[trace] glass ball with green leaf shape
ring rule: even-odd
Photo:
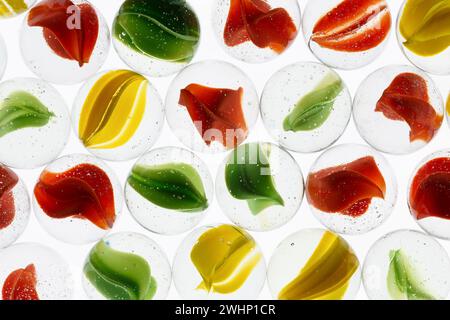
[[[309,62],[301,62],[289,65],[279,70],[269,79],[264,88],[261,100],[261,113],[264,124],[272,137],[282,146],[294,151],[308,153],[323,150],[337,141],[345,130],[351,117],[352,103],[351,96],[342,78],[333,70],[322,64]]]
[[[113,23],[113,42],[117,52],[123,61],[136,71],[152,76],[165,76],[175,73],[188,64],[194,58],[200,39],[200,25],[197,15],[188,3],[184,0],[126,0],[122,5]]]
[[[0,149],[10,151],[0,153],[0,162],[15,168],[34,168],[45,165],[55,159],[66,145],[70,132],[70,118],[67,107],[63,98],[56,89],[46,82],[32,78],[16,78],[0,83]]]
[[[222,210],[235,224],[246,229],[256,231],[266,231],[275,229],[287,223],[297,212],[302,202],[304,187],[301,170],[294,158],[286,151],[271,143],[249,143],[240,146],[233,150],[219,168],[216,180],[216,193],[219,204]]]
[[[142,226],[151,231],[161,234],[178,234],[189,230],[199,223],[206,213],[212,201],[213,195],[213,182],[206,164],[199,158],[188,150],[172,147],[166,147],[153,150],[141,157],[132,168],[125,187],[125,196],[128,207],[133,216]]]
[[[98,242],[91,250],[84,264],[82,282],[86,295],[92,299],[125,300],[141,300],[164,299],[167,295],[171,280],[171,272],[170,265],[165,255],[154,241],[141,234],[129,232],[111,234]]]
[[[450,291],[450,276],[448,272],[450,265],[450,259],[445,249],[433,238],[421,232],[413,230],[398,230],[387,234],[376,241],[369,250],[366,256],[363,269],[363,282],[365,290],[369,298],[375,300],[435,300],[446,299]]]

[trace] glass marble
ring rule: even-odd
[[[29,221],[30,209],[30,201],[26,187],[22,180],[17,175],[14,171],[1,164],[0,165],[0,248],[6,247],[16,241],[19,236],[23,233]]]
[[[269,287],[273,297],[280,300],[352,300],[358,292],[361,280],[361,270],[358,258],[349,244],[340,236],[329,231],[318,229],[303,229],[289,236],[280,243],[275,250],[269,262],[267,276]]]
[[[33,6],[35,4],[36,0],[0,0],[0,19],[15,17],[23,13]]]
[[[171,284],[171,269],[170,264],[165,254],[156,242],[144,235],[132,232],[121,232],[109,235],[97,243],[91,250],[84,263],[82,281],[83,288],[88,298],[95,300],[161,300],[166,298]]]
[[[354,100],[353,114],[355,123],[360,134],[365,141],[379,151],[394,154],[407,154],[417,151],[429,143],[437,133],[441,126],[444,115],[444,109],[442,97],[434,82],[427,74],[412,66],[392,65],[380,69],[371,74],[361,83]]]
[[[141,155],[155,143],[160,134],[164,121],[163,103],[156,89],[145,77],[132,71],[126,70],[113,70],[100,73],[93,77],[84,84],[78,93],[72,109],[72,120],[75,133],[89,152],[102,159],[116,161],[121,161],[133,159]]]
[[[5,43],[2,36],[0,34],[0,79],[1,79],[5,71],[7,64],[7,52]]]
[[[206,299],[210,300],[249,299],[257,299],[264,285],[266,277],[266,271],[265,260],[259,247],[253,238],[248,233],[236,226],[223,224],[211,226],[204,226],[196,229],[183,240],[177,251],[173,265],[173,275],[174,283],[178,292],[183,299]]]
[[[277,57],[290,47],[296,38],[300,28],[301,14],[299,4],[294,0],[265,0],[261,1],[243,0],[214,0],[212,17],[214,30],[217,40],[225,51],[235,58],[250,63],[262,63],[273,59]]]
[[[56,89],[45,81],[32,78],[17,78],[0,83],[0,150],[9,150],[0,154],[0,162],[11,167],[25,169],[30,169],[45,165],[53,160],[61,153],[67,142],[70,132],[70,116],[64,99]]]
[[[190,65],[181,71],[174,79],[169,87],[166,99],[166,114],[168,123],[176,137],[185,145],[196,152],[217,153],[232,149],[243,142],[247,137],[250,130],[256,122],[259,112],[259,99],[254,85],[245,73],[232,64],[222,61],[208,60]]]
[[[374,243],[368,252],[363,267],[363,283],[368,297],[373,300],[431,300],[446,299],[450,290],[450,276],[448,272],[450,265],[450,259],[445,249],[433,238],[421,232],[410,230],[398,230],[385,235]]]
[[[176,73],[190,63],[196,53],[200,39],[200,24],[194,9],[184,0],[125,0],[114,19],[112,30],[114,47],[120,58],[130,67],[138,72],[154,77],[162,77]]]
[[[310,153],[324,149],[334,143],[342,134],[345,130],[351,117],[352,101],[350,94],[346,86],[337,73],[322,64],[309,62],[300,62],[285,67],[274,74],[265,85],[261,100],[261,113],[264,124],[272,137],[285,148],[298,152]]]
[[[373,62],[383,51],[388,41],[390,35],[392,20],[387,1],[383,0],[369,1],[337,0],[329,0],[323,1],[309,0],[303,13],[303,31],[306,42],[312,53],[322,62],[331,67],[348,70],[361,68]]]
[[[52,83],[68,85],[79,83],[96,74],[106,60],[110,45],[110,36],[109,29],[103,16],[90,2],[83,0],[43,0],[36,4],[28,13],[22,26],[20,37],[21,52],[25,63],[36,76]],[[48,12],[52,12],[50,18]]]
[[[410,62],[426,72],[438,75],[450,75],[450,29],[448,25],[448,20],[450,19],[449,6],[446,0],[434,0],[430,1],[410,0],[405,0],[399,12],[397,23],[397,37],[398,43],[404,54]]]
[[[334,232],[353,235],[366,233],[380,226],[390,215],[395,205],[397,197],[397,185],[394,173],[384,156],[367,146],[355,144],[343,144],[331,148],[320,155],[311,168],[306,185],[306,194],[310,208],[316,218],[326,227]]]
[[[410,212],[420,227],[433,236],[448,240],[450,239],[450,212],[449,214],[450,198],[448,192],[450,181],[449,172],[450,174],[450,150],[443,150],[432,154],[423,159],[415,169],[411,176],[408,187],[408,201]]]
[[[216,196],[222,210],[234,224],[251,231],[268,231],[281,227],[293,218],[299,209],[303,198],[304,190],[304,182],[300,167],[292,156],[286,151],[271,143],[248,143],[240,146],[229,154],[219,168],[216,180]]]
[[[123,199],[121,186],[114,172],[102,161],[90,155],[78,154],[73,154],[59,158],[47,166],[41,174],[34,188],[33,208],[37,218],[42,227],[52,236],[61,241],[72,244],[85,244],[97,241],[103,237],[111,230],[121,211]]]
[[[213,201],[213,182],[208,167],[201,159],[191,152],[185,149],[174,147],[165,147],[153,150],[141,157],[135,164],[130,173],[125,186],[125,199],[129,210],[138,223],[148,230],[159,234],[172,235],[185,232],[195,227],[204,217]]]
[[[19,243],[9,247],[0,251],[0,284],[2,288],[2,300],[71,300],[74,290],[74,285],[69,265],[63,259],[60,255],[51,248],[35,243]]]

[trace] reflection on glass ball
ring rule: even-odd
[[[289,236],[279,244],[270,260],[267,276],[269,287],[274,298],[281,300],[349,300],[354,298],[359,290],[361,279],[361,270],[358,258],[348,243],[340,236],[329,231],[318,229],[304,229]]]
[[[363,269],[363,281],[366,293],[370,299],[377,300],[427,300],[446,299],[450,290],[450,276],[448,272],[450,265],[450,260],[446,251],[437,241],[421,232],[409,230],[399,230],[388,234],[376,241],[367,254]]]
[[[259,99],[255,88],[252,82],[245,73],[233,65],[222,61],[209,60],[190,65],[180,72],[170,85],[166,99],[166,106],[167,120],[173,132],[181,142],[191,149],[198,152],[216,153],[232,149],[244,141],[258,118],[259,110]]]
[[[350,119],[352,107],[352,100],[349,92],[345,84],[337,73],[322,64],[308,62],[291,64],[275,73],[266,84],[261,99],[261,114],[265,126],[273,138],[284,147],[294,151],[307,153],[319,151],[333,144],[344,132]]]
[[[266,277],[266,268],[264,258],[260,249],[253,238],[245,231],[235,226],[222,224],[213,226],[206,226],[198,228],[188,235],[182,242],[174,259],[173,270],[174,282],[178,292],[183,299],[257,299],[264,285]]]
[[[301,14],[299,5],[296,0],[265,0],[261,1],[245,0],[214,0],[213,13],[213,26],[216,37],[222,47],[229,54],[237,59],[251,63],[260,63],[268,61],[275,58],[286,51],[296,38],[300,27]]]
[[[40,224],[47,232],[58,240],[73,244],[84,244],[97,241],[106,235],[111,230],[121,211],[123,198],[121,186],[114,173],[103,161],[88,155],[75,154],[62,157],[53,162],[43,170],[34,188],[34,210]]]
[[[106,160],[118,161],[134,159],[149,149],[156,141],[160,134],[164,121],[164,113],[162,101],[157,91],[145,77],[132,71],[126,70],[113,70],[98,74],[86,82],[79,91],[72,112],[72,119],[75,132],[87,150],[96,156]]]
[[[207,165],[194,154],[185,149],[173,147],[165,147],[153,150],[141,157],[132,168],[125,186],[125,198],[129,210],[138,223],[150,231],[160,234],[170,235],[182,233],[192,229],[202,220],[213,201],[213,182]]]
[[[17,78],[0,83],[0,150],[9,150],[0,154],[0,162],[15,168],[30,169],[45,165],[56,158],[66,145],[70,132],[70,116],[63,97],[51,85],[44,81],[31,78]]]
[[[292,219],[299,209],[303,198],[304,184],[301,170],[294,158],[287,152],[273,144],[267,143],[249,143],[237,147],[225,160],[219,168],[216,180],[216,194],[220,207],[233,223],[245,229],[255,231],[268,231],[281,227]]]
[[[361,83],[354,100],[353,112],[355,123],[360,134],[372,147],[383,152],[395,154],[407,154],[418,150],[430,142],[437,133],[442,124],[444,111],[442,97],[433,80],[425,73],[411,66],[392,65],[380,69],[371,74]]]
[[[108,55],[110,44],[110,33],[105,20],[101,14],[90,2],[83,0],[46,0],[38,3],[29,11],[22,26],[20,37],[20,42],[23,59],[31,71],[44,80],[59,84],[75,84],[87,79],[95,74],[105,62]]]
[[[82,280],[83,287],[88,298],[95,300],[161,300],[166,298],[171,284],[171,268],[168,259],[157,243],[142,234],[129,232],[113,233],[99,241],[91,250],[84,264]]]
[[[306,185],[306,194],[310,208],[316,218],[326,227],[334,232],[345,234],[361,234],[366,233],[380,226],[390,215],[395,205],[397,196],[397,186],[394,173],[386,159],[380,154],[367,146],[354,144],[344,144],[328,149],[315,162],[310,170]]]

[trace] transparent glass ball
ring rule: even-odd
[[[43,80],[31,78],[16,78],[0,83],[0,117],[6,120],[12,107],[18,109],[8,126],[3,126],[4,130],[0,138],[0,149],[9,151],[0,153],[0,162],[8,166],[23,169],[33,169],[44,165],[54,160],[62,152],[69,138],[70,132],[70,117],[68,109],[63,97],[53,86]]]
[[[212,18],[212,23],[215,35],[217,40],[226,53],[239,60],[249,63],[262,63],[274,59],[286,51],[295,40],[299,31],[301,23],[301,14],[299,4],[294,0],[265,0],[264,4],[260,3],[259,16],[248,20],[244,25],[240,26],[242,29],[235,30],[234,24],[240,24],[240,21],[234,21],[236,17],[237,8],[239,8],[240,2],[247,3],[247,7],[258,6],[257,2],[245,0],[214,0]],[[273,28],[278,28],[278,33],[270,36],[268,43],[259,43],[258,38],[259,34],[252,34],[260,32],[268,37],[268,32]],[[241,15],[247,17],[251,16],[250,10],[241,9]],[[248,33],[246,41],[238,40],[246,32]],[[270,45],[270,41],[277,44],[279,46]],[[284,21],[280,21],[282,16]],[[251,31],[244,31],[244,29]]]
[[[10,169],[0,163],[0,183],[3,187],[2,193],[0,196],[0,248],[6,247],[15,242],[25,230],[28,224],[30,213],[30,199],[25,185],[21,179]],[[6,184],[7,188],[3,188]]]
[[[359,261],[351,246],[340,236],[321,229],[304,229],[288,236],[277,246],[269,262],[267,276],[270,291],[275,299],[288,300],[308,300],[312,299],[325,300],[349,300],[354,299],[359,290],[361,279],[361,269]],[[337,268],[339,265],[340,273],[329,273],[328,268]]]
[[[34,189],[34,195],[33,206],[35,214],[42,228],[52,236],[61,241],[72,244],[85,244],[97,241],[106,235],[112,228],[120,215],[122,208],[123,198],[121,185],[112,169],[99,159],[89,155],[79,154],[73,154],[59,158],[47,166],[41,174]],[[46,188],[50,191],[45,192]]]
[[[393,154],[408,154],[416,151],[427,145],[434,137],[441,127],[444,111],[442,97],[433,79],[419,69],[411,66],[391,65],[379,69],[368,76],[361,84],[358,89],[354,100],[353,113],[355,123],[358,130],[363,139],[374,148],[380,151]],[[420,97],[419,90],[426,92],[427,98]],[[430,112],[434,113],[433,117],[429,116]],[[421,132],[427,130],[425,135]],[[426,125],[426,129],[421,129]]]
[[[0,259],[2,262],[0,266],[0,286],[6,289],[11,282],[11,274],[16,271],[21,270],[24,277],[26,277],[24,284],[30,285],[27,280],[34,277],[36,283],[31,283],[36,294],[39,300],[68,300],[72,299],[74,291],[74,284],[70,268],[68,264],[59,254],[49,247],[35,243],[22,243],[16,244],[4,249],[0,253]],[[11,293],[20,296],[21,294],[30,295],[29,291],[31,288],[27,287],[18,289],[17,285]]]
[[[361,68],[371,63],[381,55],[385,48],[390,36],[392,25],[392,18],[386,0],[379,0],[375,2],[359,2],[349,9],[349,2],[341,0],[327,0],[323,1],[309,0],[306,5],[303,16],[303,34],[308,47],[318,60],[333,68],[348,70]],[[359,8],[360,4],[368,6]],[[379,40],[372,42],[374,38]]]
[[[421,228],[432,236],[447,240],[450,239],[450,221],[446,212],[446,203],[450,200],[447,195],[448,185],[450,181],[448,176],[450,160],[450,150],[443,150],[434,153],[428,156],[421,161],[414,170],[408,184],[408,203],[411,214]]]
[[[300,62],[285,67],[275,73],[266,84],[261,99],[261,113],[264,124],[272,137],[282,146],[292,151],[308,153],[322,150],[333,144],[343,134],[351,117],[352,103],[352,98],[345,84],[336,72],[322,64],[309,62]],[[320,113],[314,112],[320,108]]]
[[[176,73],[189,64],[194,57],[198,48],[201,33],[199,19],[193,8],[185,1],[125,0],[122,5],[114,20],[112,28],[112,39],[115,50],[124,63],[137,72],[154,77],[164,77]]]
[[[132,232],[112,233],[104,238],[92,248],[84,264],[82,278],[82,283],[85,293],[89,299],[96,300],[116,300],[125,299],[109,286],[101,283],[95,283],[96,279],[103,278],[108,283],[120,284],[124,288],[128,288],[131,292],[135,292],[136,288],[127,283],[127,277],[134,279],[139,278],[142,284],[149,280],[142,270],[150,270],[149,274],[152,288],[148,289],[148,292],[142,292],[143,288],[138,288],[139,293],[141,298],[146,297],[142,300],[161,300],[165,299],[169,291],[171,283],[171,269],[170,264],[165,254],[156,242],[144,235]],[[110,268],[117,268],[117,258],[120,259],[119,267],[128,268],[121,274],[116,274],[116,278],[108,272]],[[103,261],[99,264],[97,260],[91,258],[97,254],[102,254]],[[92,270],[95,270],[95,276],[92,276]],[[102,269],[103,265],[106,270]]]
[[[363,281],[366,293],[371,300],[415,300],[446,299],[450,290],[450,276],[447,271],[450,267],[450,259],[445,249],[433,238],[421,232],[413,230],[399,230],[387,234],[375,242],[369,250],[365,259],[363,270]],[[402,277],[406,282],[395,281]]]
[[[63,7],[57,7],[60,0],[52,0],[45,5],[56,6],[59,14],[55,13],[53,17],[54,25],[50,24],[46,27],[47,19],[45,15],[36,22],[36,26],[32,26],[30,17],[35,15],[34,10],[45,3],[41,1],[27,13],[20,34],[20,43],[23,60],[28,67],[37,77],[56,84],[72,85],[84,81],[97,73],[107,59],[111,42],[109,29],[105,19],[99,11],[89,2],[85,0],[74,0],[72,6],[65,7],[65,1]],[[93,43],[86,44],[87,40],[79,43],[70,43],[68,39],[83,39],[90,36]],[[98,30],[88,24],[96,17]],[[88,6],[93,15],[87,15],[81,6]],[[72,49],[83,45],[84,51],[81,53]],[[79,33],[76,35],[71,35],[74,31]],[[44,10],[50,10],[44,6]],[[97,33],[96,38],[92,36]]]
[[[170,235],[179,234],[191,230],[204,218],[213,202],[214,192],[212,177],[206,164],[195,154],[183,148],[171,147],[164,147],[155,149],[145,154],[136,162],[129,175],[125,187],[125,199],[129,210],[138,223],[148,230],[159,234]],[[186,186],[182,184],[189,184],[192,188],[188,192],[203,193],[204,199],[204,206],[193,206],[183,203],[183,199],[189,198],[188,193],[178,192]],[[160,203],[162,191],[158,190],[155,194],[146,192],[145,184],[141,185],[138,181],[145,181],[167,187],[163,195],[169,202],[177,201],[178,205],[172,208],[170,203]],[[164,176],[171,173],[184,174],[178,177],[180,184],[171,182],[169,177],[167,180],[157,179],[154,175]],[[200,186],[194,187],[194,177],[189,175],[196,175],[200,180]],[[153,170],[146,175],[145,168]],[[144,168],[143,172],[140,172],[140,168]]]
[[[405,0],[398,14],[397,23],[397,41],[405,57],[414,65],[428,73],[439,75],[450,75],[450,43],[447,37],[433,39],[435,34],[426,33],[426,27],[434,24],[438,29],[444,29],[445,19],[448,19],[446,15],[441,15],[442,11],[437,10],[444,2],[429,1],[433,6],[426,6],[418,9],[422,14],[410,21],[406,20],[402,21],[405,17],[405,8],[409,1],[412,5],[413,1]],[[409,29],[412,27],[413,32],[422,36],[423,42],[416,47],[407,47],[408,39],[410,43],[414,43],[414,39],[410,38],[409,31],[405,34],[402,30],[402,23]],[[433,47],[439,42],[440,49],[435,51]],[[439,25],[439,16],[443,17],[443,24]],[[445,5],[440,8],[445,10]],[[434,41],[434,43],[427,41],[428,40]]]
[[[366,233],[376,228],[388,219],[394,208],[397,197],[397,185],[394,172],[384,156],[367,146],[355,144],[344,144],[333,147],[322,153],[312,166],[309,173],[306,184],[306,193],[310,209],[316,218],[326,227],[336,233],[353,235]]]
[[[229,225],[202,226],[194,230],[181,242],[173,262],[173,278],[176,289],[183,299],[209,299],[213,300],[246,299],[257,299],[264,285],[266,278],[266,265],[261,250],[252,237],[245,231],[237,227]]]
[[[249,143],[239,147],[228,155],[219,168],[216,179],[216,196],[222,210],[233,223],[245,229],[252,231],[268,231],[279,228],[289,222],[297,213],[302,202],[304,191],[304,182],[301,170],[294,158],[285,150],[271,143]],[[241,194],[234,182],[240,185],[253,182],[263,186],[251,196]],[[259,208],[258,197],[264,198],[263,202],[270,201],[270,206],[263,205]],[[242,170],[246,173],[235,176],[232,170]],[[264,187],[272,190],[270,195],[263,195]],[[259,169],[255,176],[252,175],[254,168]],[[248,156],[244,154],[246,146],[248,150]],[[242,181],[246,176],[248,180]],[[259,161],[255,159],[260,157]]]
[[[189,65],[176,76],[169,87],[165,101],[167,121],[175,136],[186,146],[193,151],[208,153],[216,153],[230,150],[244,141],[257,120],[259,113],[259,98],[252,81],[242,70],[227,62],[212,60],[208,60]],[[208,96],[214,97],[211,101]]]
[[[89,79],[79,90],[72,109],[72,118],[73,128],[77,136],[89,152],[102,159],[113,161],[123,161],[137,158],[153,146],[160,135],[164,122],[164,109],[162,101],[158,92],[154,86],[142,76],[131,71],[125,70],[113,70],[100,73]],[[119,87],[112,95],[109,91],[111,82],[120,77],[119,73],[129,73],[129,77],[122,80],[123,87],[133,77],[140,78],[132,82],[126,90]],[[108,76],[111,80],[105,80]],[[138,89],[134,83],[138,83]],[[104,106],[112,106],[105,109]],[[97,128],[92,130],[95,124]],[[97,116],[100,112],[102,117]]]

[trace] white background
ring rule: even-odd
[[[413,170],[420,160],[432,152],[450,147],[450,133],[448,125],[444,123],[436,138],[422,150],[407,156],[386,156],[396,172],[399,188],[398,202],[392,215],[382,226],[365,235],[345,237],[352,245],[362,263],[369,248],[373,242],[388,232],[399,229],[420,229],[409,213],[406,202],[407,183]],[[202,28],[201,44],[194,62],[206,59],[216,59],[228,61],[240,67],[254,82],[260,95],[265,83],[274,72],[289,64],[300,61],[317,61],[308,50],[301,33],[293,44],[283,55],[272,61],[261,65],[251,65],[243,63],[228,56],[219,45],[212,28],[211,13],[213,0],[188,0],[199,16]],[[38,242],[53,248],[63,255],[72,268],[75,285],[75,299],[85,299],[80,280],[83,262],[92,245],[76,246],[65,244],[49,236],[39,225],[33,214],[27,229],[17,242]],[[0,21],[0,31],[7,45],[9,60],[3,80],[15,77],[33,77],[22,60],[19,45],[19,33],[24,17],[23,15],[12,19]],[[263,250],[267,261],[280,241],[292,233],[302,228],[321,227],[309,210],[305,198],[301,208],[295,217],[286,225],[275,231],[262,233],[252,233]],[[409,64],[399,49],[394,31],[392,32],[386,50],[376,61],[367,67],[354,71],[338,71],[348,86],[353,96],[361,81],[370,73],[383,66],[390,64]],[[179,244],[186,235],[172,236],[161,236],[150,233],[138,225],[132,218],[125,207],[112,232],[134,231],[143,233],[155,240],[172,260]],[[110,27],[122,0],[92,0],[93,4],[102,12]],[[215,201],[201,224],[228,222]],[[346,131],[337,144],[346,143],[364,143],[351,121]],[[181,146],[166,124],[156,146]],[[303,171],[305,177],[310,167],[319,154],[293,154]],[[34,184],[42,168],[32,170],[16,170],[26,183],[29,191],[33,189]],[[111,45],[109,56],[102,70],[126,68],[125,64],[120,60]],[[114,169],[123,184],[134,161],[118,163],[109,162],[110,166]],[[260,119],[249,137],[249,141],[271,141]],[[55,86],[63,95],[70,109],[80,85],[73,86]],[[69,143],[62,154],[87,153],[72,131]],[[217,167],[226,155],[204,155],[199,156],[210,165],[211,174],[215,177]],[[173,77],[151,79],[163,99]],[[450,77],[433,77],[445,99],[450,88]],[[395,20],[401,4],[401,0],[388,0]],[[260,296],[261,299],[270,299],[271,295],[266,285]],[[168,298],[173,299],[180,298],[173,284]],[[366,299],[366,295],[362,286],[357,298]],[[440,241],[449,251],[450,242]],[[307,0],[300,0],[302,12]]]

